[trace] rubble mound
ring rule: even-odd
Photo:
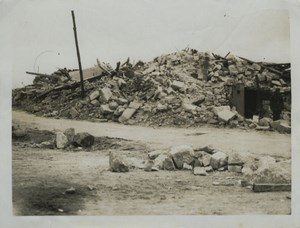
[[[162,126],[194,126],[206,124],[223,125],[234,127],[254,128],[258,125],[240,115],[231,103],[232,88],[241,84],[246,87],[257,87],[258,80],[260,89],[278,87],[284,92],[290,92],[290,83],[279,76],[279,70],[274,67],[261,63],[255,63],[249,60],[231,55],[224,57],[213,54],[205,53],[192,49],[187,49],[174,53],[159,56],[152,61],[145,63],[140,61],[133,65],[128,60],[123,64],[118,63],[114,71],[109,65],[98,61],[98,66],[103,70],[101,74],[84,79],[85,97],[81,97],[80,82],[67,78],[67,80],[50,80],[51,77],[39,74],[33,84],[13,90],[12,102],[14,108],[28,111],[40,116],[57,118],[86,119],[93,121],[111,121],[129,124],[136,124]],[[60,76],[56,74],[56,79]]]

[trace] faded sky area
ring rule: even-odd
[[[274,0],[229,0],[225,1],[173,0],[93,0],[87,1],[53,0],[49,1],[29,0],[8,1],[2,0],[0,4],[0,29],[6,33],[0,37],[0,41],[7,44],[2,53],[11,60],[10,70],[13,76],[13,87],[19,87],[32,81],[33,77],[26,75],[24,71],[38,71],[42,73],[51,73],[59,67],[78,68],[71,15],[71,10],[75,11],[81,56],[83,68],[92,67],[96,62],[96,58],[109,63],[114,67],[117,61],[125,61],[128,56],[133,60],[140,60],[148,61],[159,55],[182,49],[187,46],[203,51],[210,51],[224,56],[228,52],[257,61],[284,62],[290,62],[290,46],[289,15],[284,1]]]

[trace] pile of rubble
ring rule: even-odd
[[[109,161],[111,172],[128,172],[132,167],[144,169],[146,171],[154,171],[165,170],[169,171],[182,170],[190,170],[194,175],[205,176],[209,175],[209,173],[218,171],[220,172],[227,171],[241,174],[244,185],[254,185],[259,186],[260,190],[264,185],[264,188],[276,187],[285,190],[290,187],[291,181],[291,160],[276,159],[269,156],[264,156],[257,158],[249,153],[243,153],[233,152],[228,155],[228,154],[215,149],[210,146],[207,146],[199,148],[194,148],[189,145],[173,146],[168,150],[165,151],[159,150],[148,153],[149,160],[143,163],[136,162],[137,166],[136,166],[126,157],[111,151]]]
[[[234,106],[229,103],[233,85],[242,84],[246,87],[256,87],[258,82],[260,89],[278,87],[284,92],[291,91],[290,82],[281,77],[284,73],[273,66],[261,63],[255,63],[249,60],[231,55],[224,57],[213,54],[203,53],[193,49],[187,49],[174,53],[160,56],[147,63],[140,61],[133,65],[128,60],[123,64],[118,63],[116,69],[112,69],[109,65],[98,61],[98,66],[102,69],[102,74],[84,79],[85,97],[81,98],[80,82],[66,80],[63,84],[51,83],[52,81],[35,80],[33,85],[13,90],[13,107],[47,117],[81,119],[89,119],[93,121],[112,121],[124,123],[163,126],[177,125],[184,126],[193,126],[201,124],[227,125],[233,127],[255,128],[260,125],[260,121],[256,121],[252,119],[246,119],[237,112]],[[266,121],[272,122],[270,118]]]

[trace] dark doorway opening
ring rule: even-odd
[[[245,114],[244,112],[245,118],[251,118],[252,120],[253,115],[258,115],[258,94],[257,90],[249,88],[245,88],[244,96]]]

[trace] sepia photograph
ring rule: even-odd
[[[9,100],[11,117],[9,135],[10,170],[12,217],[47,216],[158,216],[289,215],[293,215],[292,178],[296,174],[292,172],[292,134],[294,130],[292,93],[295,88],[292,76],[290,5],[285,1],[254,0],[198,1],[165,0],[161,1],[138,0],[118,1],[29,1],[0,1],[0,26],[11,35],[2,37],[4,43],[9,43],[11,84]]]

